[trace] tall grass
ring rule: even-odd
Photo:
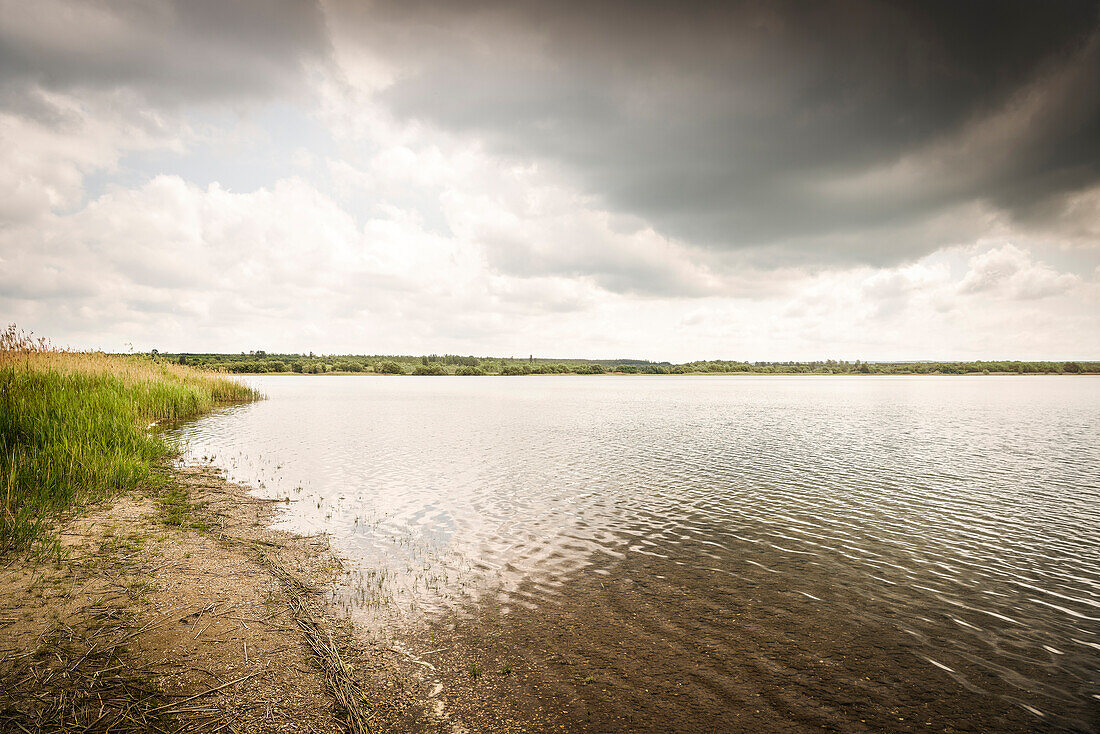
[[[223,376],[180,365],[160,363],[148,357],[60,351],[19,331],[14,325],[0,335],[0,553],[26,549],[47,538],[51,522],[62,513],[139,485],[148,478],[155,462],[172,452],[166,440],[147,431],[151,423],[189,417],[226,403],[252,400],[258,396],[249,387]]]

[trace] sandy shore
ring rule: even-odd
[[[169,472],[166,488],[127,495],[84,513],[61,528],[61,560],[8,559],[0,574],[0,731],[139,731],[322,732],[406,729],[423,707],[405,690],[383,650],[372,649],[329,611],[325,594],[339,576],[340,566],[323,538],[304,538],[269,529],[273,503],[252,497],[209,468],[191,468]]]

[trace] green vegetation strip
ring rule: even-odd
[[[133,489],[150,478],[154,464],[172,453],[172,447],[161,437],[149,433],[151,424],[191,417],[222,404],[256,399],[254,390],[220,375],[143,356],[123,356],[55,351],[11,328],[0,335],[0,553],[50,546],[50,522],[62,514],[118,492]]]
[[[523,359],[450,355],[346,355],[276,354],[261,350],[238,354],[154,354],[149,355],[173,363],[238,374],[288,373],[307,374],[457,375],[462,376],[500,375],[590,374],[741,374],[786,375],[790,374],[899,375],[1069,374],[1100,373],[1100,362],[999,360],[995,361],[877,362],[834,360],[771,362],[753,362],[733,360],[702,360],[677,364],[634,359],[589,360],[528,357]]]

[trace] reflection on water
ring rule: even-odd
[[[301,376],[252,379],[270,399],[212,415],[178,429],[195,458],[211,457],[235,479],[256,484],[266,496],[291,498],[279,524],[301,532],[329,531],[338,550],[360,564],[345,601],[369,607],[383,597],[408,618],[428,620],[490,598],[504,613],[551,605],[573,584],[642,568],[676,580],[633,589],[632,614],[646,617],[671,640],[687,630],[719,640],[730,623],[714,605],[716,594],[748,589],[780,610],[888,624],[913,641],[916,661],[948,675],[961,689],[989,690],[1039,721],[1077,729],[1096,725],[1100,681],[1100,380],[1086,377],[888,378],[645,377],[415,378]],[[672,618],[667,587],[706,584],[678,595]],[[791,640],[805,652],[813,656],[813,640]]]

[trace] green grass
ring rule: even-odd
[[[10,329],[0,337],[0,553],[29,549],[50,539],[49,527],[59,516],[122,491],[133,489],[149,479],[156,462],[170,455],[173,449],[165,439],[149,432],[151,423],[189,418],[224,403],[252,400],[258,397],[249,387],[219,375],[178,365],[161,363],[147,357],[64,352],[48,350]]]

